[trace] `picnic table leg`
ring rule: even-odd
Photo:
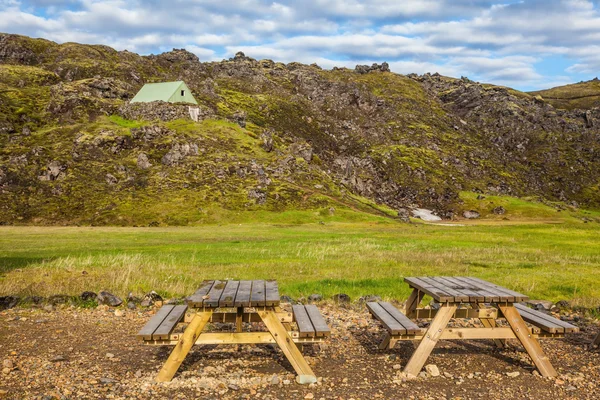
[[[531,337],[530,331],[516,308],[511,304],[498,304],[498,306],[504,316],[518,339],[524,347],[539,371],[543,377],[554,377],[558,375],[543,351],[538,341],[533,337]]]
[[[457,305],[448,305],[446,304],[441,306],[431,323],[431,324],[404,369],[406,373],[415,376],[420,372],[433,349],[436,345],[444,330],[457,309]]]
[[[238,333],[243,331],[243,307],[238,307],[236,313],[236,330]]]
[[[417,315],[414,314],[418,307],[424,296],[424,293],[417,289],[413,289],[413,291],[409,297],[406,302],[405,311],[406,311],[405,315],[409,318],[413,318]]]
[[[258,313],[269,331],[298,375],[296,379],[299,384],[306,384],[315,383],[317,380],[315,375],[291,337],[286,330],[282,323],[273,309],[269,308]]]
[[[156,382],[166,382],[171,381],[173,377],[189,352],[204,328],[212,316],[212,310],[196,313],[188,326],[185,330],[168,359],[159,372],[156,378]]]
[[[488,328],[492,328],[496,327],[496,320],[491,318],[480,318],[480,320],[484,326],[484,327]],[[507,343],[505,339],[495,339],[493,340],[497,348],[505,348]],[[471,303],[471,304],[473,308],[484,309],[488,307],[483,303]]]

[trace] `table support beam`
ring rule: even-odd
[[[196,341],[204,328],[212,316],[212,310],[201,312],[196,314],[188,326],[167,360],[156,377],[156,382],[166,382],[171,381],[173,377]]]
[[[296,372],[297,374],[297,382],[301,384],[306,384],[315,383],[317,379],[314,373],[304,358],[302,354],[294,342],[292,338],[288,333],[280,320],[279,320],[275,311],[267,309],[258,313],[271,334]]]
[[[543,377],[554,377],[558,375],[543,351],[539,343],[531,334],[527,326],[516,308],[510,303],[506,304],[499,304],[497,305],[511,327],[517,338],[522,344]]]
[[[480,317],[480,320],[484,326],[484,327],[489,328],[495,328],[497,324],[496,325],[496,320],[493,318],[486,318]],[[506,340],[500,339],[495,339],[493,340],[497,348],[505,348],[507,344]],[[471,303],[472,308],[475,309],[485,309],[489,307],[482,303]]]
[[[420,372],[433,349],[437,343],[457,308],[457,306],[452,304],[443,304],[440,308],[423,338],[404,369],[405,373],[415,376]]]
[[[406,302],[405,310],[407,318],[414,318],[416,311],[424,296],[424,293],[417,289],[413,289],[413,291],[409,297]]]

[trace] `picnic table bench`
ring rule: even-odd
[[[186,305],[164,305],[157,312],[138,333],[138,338],[147,344],[156,345],[175,345],[173,351],[155,379],[160,382],[170,381],[194,344],[275,344],[279,346],[297,373],[297,382],[302,383],[316,383],[316,377],[301,353],[302,345],[323,342],[331,333],[324,318],[314,305],[294,305],[291,312],[280,309],[280,299],[277,281],[204,281],[196,292],[186,299]],[[235,332],[202,332],[209,322],[235,323]],[[263,322],[268,331],[258,332],[243,332],[243,323]],[[297,330],[292,329],[293,324],[297,326]]]
[[[389,302],[368,302],[367,307],[373,317],[380,321],[387,332],[379,347],[383,349],[392,348],[400,340],[416,340],[421,341],[403,371],[416,376],[420,371],[439,340],[478,339],[493,339],[497,346],[504,347],[506,339],[518,339],[530,356],[542,376],[556,376],[556,372],[537,341],[538,338],[562,338],[566,333],[579,331],[577,327],[519,303],[529,300],[527,296],[480,279],[468,277],[410,277],[404,279],[413,290],[406,303],[405,315]],[[449,328],[448,324],[452,318],[472,318],[479,319],[484,327],[462,328]],[[418,308],[425,294],[434,300],[436,307],[428,309]],[[421,328],[413,320],[418,319],[432,319],[428,328]],[[499,327],[495,321],[503,317],[508,323],[509,327]]]

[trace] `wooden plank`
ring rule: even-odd
[[[280,296],[277,281],[271,280],[265,281],[265,306],[278,306],[280,303]]]
[[[403,314],[395,307],[391,303],[387,302],[379,302],[379,305],[393,317],[397,321],[405,328],[407,334],[411,335],[416,334],[420,334],[426,330],[421,328]]]
[[[424,296],[425,293],[418,289],[414,289],[406,302],[405,310],[406,314],[409,318],[415,318],[415,313]]]
[[[208,281],[203,281],[199,289],[186,299],[186,303],[191,307],[202,307],[204,298],[208,293],[212,287],[215,282],[211,280],[206,280]]]
[[[544,353],[537,340],[531,336],[525,322],[521,317],[518,310],[514,307],[509,305],[498,304],[498,306],[508,322],[516,336],[530,356],[540,373],[544,377],[554,377],[558,375],[550,362],[548,358]]]
[[[259,313],[265,325],[274,338],[277,344],[281,349],[288,360],[296,372],[297,376],[296,381],[301,384],[307,384],[316,383],[317,379],[314,373],[302,355],[292,338],[285,329],[281,322],[279,321],[275,312],[268,309]]]
[[[467,297],[469,299],[463,301],[478,302],[484,302],[485,297],[473,289],[468,287],[463,283],[459,281],[452,280],[452,277],[436,277],[435,280],[441,283],[444,283],[446,287],[453,290],[462,295]]]
[[[481,323],[487,328],[496,328],[497,324],[496,321],[497,315],[496,308],[491,308],[494,312],[494,316],[480,317]],[[479,309],[479,311],[484,311],[491,310],[485,304],[481,303],[472,303],[472,307],[475,309]],[[506,341],[501,339],[495,338],[494,343],[497,348],[502,348],[506,347],[507,343]]]
[[[316,336],[316,333],[306,309],[303,305],[293,305],[292,308],[294,316],[294,319],[298,326],[298,330],[301,337],[311,337]]]
[[[250,299],[251,297],[252,281],[244,280],[239,282],[238,290],[237,293],[234,304],[235,307],[250,307],[251,304]]]
[[[226,282],[226,284],[221,296],[219,300],[219,307],[234,307],[235,300],[240,282],[231,280]]]
[[[452,285],[463,293],[469,296],[469,302],[481,303],[486,301],[486,299],[485,290],[479,287],[475,287],[457,278],[459,277],[444,277],[443,279],[447,281],[449,285]],[[487,295],[488,299],[493,298],[493,296]],[[492,300],[487,300],[488,301]]]
[[[264,306],[266,302],[265,299],[265,280],[256,280],[252,281],[251,300],[251,307]]]
[[[446,285],[445,282],[437,277],[423,277],[422,280],[439,289],[447,293],[453,297],[453,302],[469,302],[469,296],[464,294],[460,291]]]
[[[445,330],[457,307],[454,305],[442,305],[436,316],[429,327],[404,369],[405,373],[415,376],[420,372],[432,351]]]
[[[435,300],[439,302],[453,302],[455,297],[451,294],[437,288],[424,281],[420,278],[414,277],[407,277],[403,280],[412,287],[418,289],[426,294],[430,296]]]
[[[482,319],[480,318],[496,319],[498,316],[498,310],[492,307],[488,307],[483,303],[474,303],[483,307],[481,309],[475,308],[463,308],[457,309],[453,317],[454,318],[465,318],[469,319],[471,318]],[[414,314],[413,319],[433,319],[439,310],[435,309],[417,309]]]
[[[381,322],[388,331],[393,335],[403,335],[407,334],[405,327],[401,324],[393,317],[377,302],[368,302],[366,305],[372,315]]]
[[[512,302],[508,298],[512,297],[514,302],[519,302],[526,301],[530,298],[525,295],[520,293],[498,285],[492,283],[478,278],[472,277],[468,277],[469,280],[476,282],[480,284],[489,289],[492,289],[499,293],[503,295],[505,299],[502,301],[508,302]]]
[[[152,335],[153,340],[168,339],[171,333],[179,322],[183,320],[186,311],[188,307],[187,305],[178,305],[174,306],[169,314],[157,328]]]
[[[215,281],[213,285],[207,295],[205,296],[206,298],[203,303],[203,307],[208,307],[215,308],[219,307],[219,302],[222,294],[226,285],[226,281]]]
[[[524,305],[520,304],[514,304],[525,321],[540,327],[540,328],[544,329],[543,326],[551,328],[553,327],[559,329],[553,332],[554,333],[563,331],[567,333],[578,332],[579,328],[569,323],[556,318],[552,316],[536,310],[534,310]],[[527,320],[531,318],[531,321]]]
[[[467,285],[472,288],[476,288],[479,293],[484,296],[484,302],[491,303],[495,303],[499,301],[500,297],[499,293],[491,290],[487,287],[483,287],[482,285],[477,285],[473,282],[468,280],[468,278],[462,277],[452,277],[451,280],[461,282],[465,285]]]
[[[461,280],[467,282],[475,287],[479,287],[498,297],[497,302],[514,302],[516,298],[513,293],[509,290],[496,285],[494,285],[486,281],[481,280],[477,278],[469,277],[460,277]]]
[[[162,323],[172,310],[176,306],[170,305],[163,305],[157,312],[146,324],[142,329],[138,332],[137,337],[143,340],[151,340],[154,332]]]
[[[306,305],[305,308],[307,313],[314,328],[317,337],[330,336],[331,331],[329,327],[318,309],[315,305]]]
[[[156,378],[156,382],[166,382],[171,380],[196,341],[212,315],[212,310],[208,310],[210,311],[197,313],[175,346],[169,357],[159,372]]]

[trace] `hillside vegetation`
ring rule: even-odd
[[[99,45],[61,44],[15,35],[0,34],[0,224],[181,225],[247,220],[271,211],[316,220],[347,217],[365,219],[359,214],[367,212],[382,218],[394,218],[400,208],[429,207],[445,218],[453,218],[472,206],[461,193],[532,198],[543,203],[592,208],[600,207],[600,121],[600,111],[571,111],[555,109],[550,104],[515,90],[437,75],[405,76],[389,72],[385,65],[368,68],[323,70],[316,65],[285,64],[267,60],[255,60],[240,53],[230,60],[203,63],[184,49],[145,57]],[[187,116],[187,105],[152,104],[131,106],[127,104],[144,83],[184,79],[201,106],[201,121],[193,122]]]
[[[600,80],[597,78],[590,81],[567,85],[529,93],[535,96],[539,95],[547,102],[556,108],[571,110],[578,109],[588,110],[589,109],[600,107]]]

